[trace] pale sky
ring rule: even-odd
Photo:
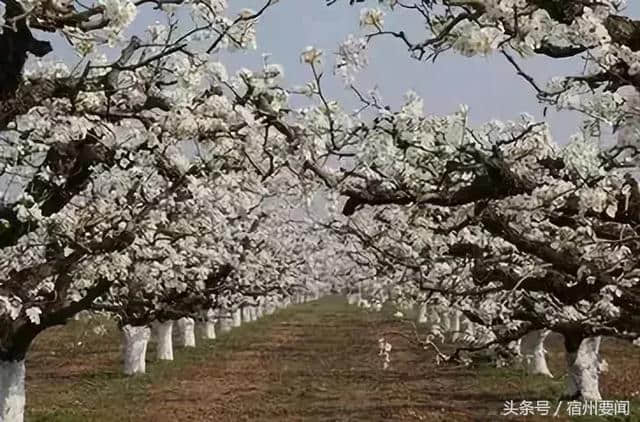
[[[405,46],[397,39],[378,37],[370,50],[368,68],[361,73],[356,84],[364,92],[376,86],[386,102],[393,106],[398,106],[407,90],[416,91],[425,101],[425,112],[437,114],[450,113],[458,109],[459,104],[469,104],[471,121],[477,124],[495,118],[504,120],[517,118],[519,113],[527,112],[542,120],[543,107],[537,103],[534,91],[521,77],[517,76],[512,66],[501,56],[466,58],[451,52],[443,54],[436,62],[420,62],[410,58]],[[258,27],[258,50],[249,52],[224,53],[219,56],[230,72],[243,67],[258,69],[262,66],[262,53],[271,53],[270,62],[284,65],[287,86],[299,85],[309,80],[309,68],[299,62],[299,54],[307,46],[312,45],[325,51],[325,90],[330,97],[340,100],[350,109],[357,106],[353,93],[345,88],[339,78],[332,75],[330,70],[338,44],[351,33],[358,35],[360,6],[348,7],[348,0],[344,0],[331,7],[327,7],[324,0],[282,0],[264,14]],[[561,60],[536,57],[520,61],[521,66],[542,85],[553,76],[579,73],[581,61],[568,59]],[[386,14],[385,28],[395,30],[404,30],[411,40],[421,40],[427,36],[420,20],[411,13],[403,11]],[[558,113],[550,109],[546,115],[557,143],[565,143],[570,134],[574,133],[580,118],[577,114],[568,112]],[[134,32],[142,31],[158,17],[147,10],[139,15],[133,27]],[[266,0],[229,0],[231,10],[250,8],[257,10]],[[69,53],[60,40],[54,37],[55,56],[69,60]],[[626,15],[640,18],[640,3],[631,0]],[[364,5],[373,6],[375,2],[371,0]]]

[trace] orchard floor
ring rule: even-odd
[[[400,336],[389,336],[389,332],[412,333],[411,325],[391,317],[389,312],[372,313],[347,306],[345,299],[332,297],[304,305],[298,305],[238,328],[214,341],[201,342],[194,350],[177,349],[174,362],[156,362],[153,343],[148,351],[147,375],[131,378],[121,376],[118,332],[114,326],[107,324],[107,334],[100,336],[92,331],[99,321],[75,321],[66,327],[50,331],[38,338],[27,362],[27,422],[118,422],[133,421],[156,422],[205,421],[228,422],[256,421],[263,422],[358,421],[498,421],[509,419],[501,415],[505,400],[555,400],[563,389],[562,354],[558,337],[550,341],[550,366],[557,379],[525,376],[520,368],[498,369],[487,367],[470,368],[437,366],[430,351],[418,351]],[[630,399],[640,388],[640,349],[607,340],[602,344],[611,368],[602,381],[602,392],[607,398]],[[377,339],[386,333],[393,346],[390,369],[382,371]],[[617,420],[640,421],[640,401],[633,400],[633,416]],[[548,420],[552,417],[529,417],[520,420]],[[596,418],[577,418],[576,420],[604,420]]]

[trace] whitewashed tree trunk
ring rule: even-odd
[[[291,304],[291,297],[287,296],[282,302],[282,306],[285,308],[290,306]]]
[[[242,309],[242,321],[243,323],[247,323],[251,322],[251,307],[249,306],[244,306]]]
[[[347,297],[347,303],[350,305],[354,305],[357,303],[357,299],[355,295],[356,294],[348,294]]]
[[[544,341],[551,332],[548,330],[536,330],[525,335],[521,340],[520,348],[522,356],[523,356],[526,370],[530,374],[541,374],[553,378],[553,376],[548,368],[546,358],[546,351],[544,348]]]
[[[242,324],[242,310],[239,308],[233,312],[233,319],[232,326],[235,328],[240,327]]]
[[[418,316],[417,320],[418,324],[425,324],[428,322],[427,313],[427,306],[426,302],[424,302],[420,304],[418,312]]]
[[[451,339],[452,342],[458,342],[462,336],[461,329],[460,320],[462,312],[458,310],[452,310],[450,313],[450,329],[452,334]]]
[[[184,317],[177,320],[179,344],[182,347],[196,347],[195,334],[195,322],[193,318],[188,317]]]
[[[209,309],[208,311],[204,312],[200,320],[197,325],[200,338],[207,340],[216,340],[215,323],[215,316],[213,310]]]
[[[275,312],[277,308],[277,306],[275,303],[271,302],[268,302],[265,307],[265,311],[266,315],[273,315]]]
[[[228,315],[228,311],[221,311],[221,313],[219,319],[220,332],[222,333],[226,333],[231,331],[233,326],[233,321],[232,316]]]
[[[198,331],[201,339],[208,340],[216,340],[215,322],[213,321],[206,320],[208,321],[199,321],[198,326]]]
[[[570,398],[580,400],[601,400],[601,396],[599,390],[599,368],[598,349],[600,341],[599,337],[592,337],[583,339],[577,350],[566,350],[566,356],[568,371],[567,383],[565,395]]]
[[[23,359],[19,361],[4,361],[0,362],[0,421],[5,422],[24,422],[25,398],[25,363]]]
[[[265,308],[264,304],[260,304],[257,308],[257,316],[256,314],[257,319],[263,318],[265,312]]]
[[[443,332],[441,313],[436,309],[432,307],[431,310],[431,314],[429,318],[429,326],[430,334],[438,338],[440,342],[444,342],[444,330]]]
[[[439,313],[438,312],[434,307],[429,307],[428,310],[428,324],[433,325],[440,325],[441,322]]]
[[[210,309],[203,313],[202,320],[200,324],[200,334],[202,339],[209,340],[216,340],[215,321],[216,312],[212,309]]]
[[[257,313],[257,306],[251,306],[249,311],[250,319],[251,322],[257,321],[258,318]]]
[[[146,353],[147,347],[151,334],[150,328],[146,326],[134,326],[127,324],[122,329],[123,336],[124,368],[124,374],[128,375],[132,375],[140,373],[145,373],[146,369]]]
[[[158,360],[173,360],[173,346],[172,342],[173,320],[163,321],[165,322],[154,321],[153,326],[155,333],[156,341],[157,345],[156,350],[156,355]]]
[[[450,321],[449,312],[447,308],[443,308],[440,312],[440,324],[439,324],[443,335],[447,335],[449,333],[450,329]]]

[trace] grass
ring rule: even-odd
[[[100,320],[76,321],[65,327],[47,332],[38,339],[28,358],[27,393],[28,421],[37,422],[208,421],[378,421],[491,421],[509,419],[501,416],[505,400],[557,400],[564,387],[562,350],[558,337],[549,338],[549,365],[557,379],[526,375],[520,368],[495,368],[484,366],[473,368],[438,366],[429,351],[418,350],[399,338],[392,339],[391,368],[383,372],[376,339],[388,331],[408,331],[408,325],[390,316],[391,312],[371,313],[347,306],[343,299],[334,297],[304,305],[297,305],[236,329],[212,341],[200,342],[195,349],[176,349],[174,362],[156,362],[153,341],[148,352],[147,374],[134,377],[122,376],[118,330],[111,324]],[[602,379],[602,394],[611,399],[629,399],[634,391],[640,390],[640,353],[638,348],[613,341],[604,341],[603,348],[611,369]],[[632,402],[633,416],[609,420],[640,421],[640,401]],[[92,327],[104,323],[108,333],[101,336],[94,333]],[[545,420],[549,418],[529,418],[525,420]],[[583,421],[604,419],[578,418]]]

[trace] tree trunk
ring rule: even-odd
[[[155,331],[157,347],[156,350],[156,355],[158,360],[173,360],[173,345],[172,341],[173,323],[172,319],[164,322],[158,321],[154,321],[153,327]]]
[[[450,319],[448,310],[445,306],[440,312],[440,324],[441,332],[443,335],[447,335],[449,333],[450,329]]]
[[[257,321],[258,317],[257,316],[257,307],[255,306],[251,306],[249,311],[250,321],[252,322]]]
[[[5,422],[24,422],[25,398],[25,363],[23,359],[18,361],[4,361],[0,362],[0,421]]]
[[[351,294],[347,295],[347,301],[349,305],[355,305],[357,302],[357,298],[355,294]]]
[[[178,320],[177,323],[179,335],[179,345],[182,347],[196,347],[195,338],[195,322],[193,318],[187,317],[183,317]]]
[[[521,340],[520,348],[522,356],[523,356],[526,369],[529,374],[541,374],[553,378],[553,376],[548,368],[545,354],[544,343],[546,337],[550,334],[550,330],[536,330],[525,335]]]
[[[442,326],[442,321],[441,314],[438,310],[431,306],[431,313],[428,319],[429,321],[429,331],[431,335],[438,338],[440,342],[444,342],[444,334]]]
[[[200,334],[200,338],[206,340],[216,340],[215,323],[212,321],[200,321],[198,324],[198,330]]]
[[[573,338],[574,339],[565,337],[565,348],[568,371],[567,383],[565,394],[566,397],[574,400],[584,400],[588,401],[601,400],[601,396],[599,390],[599,372],[598,368],[599,364],[598,355],[599,337],[592,337],[583,339],[578,343],[579,339]]]
[[[222,333],[226,333],[232,331],[233,321],[232,317],[228,314],[228,311],[223,310],[220,315],[219,318],[219,322],[220,332]]]
[[[257,307],[257,319],[259,319],[263,317],[265,312],[264,305],[262,304]]]
[[[418,316],[417,320],[418,324],[425,324],[428,322],[427,313],[427,306],[426,302],[424,302],[419,305]]]
[[[457,310],[452,310],[450,313],[450,329],[452,334],[451,337],[451,341],[455,343],[459,341],[461,337],[461,329],[460,325],[461,311]]]
[[[122,328],[124,348],[123,347],[124,357],[124,374],[128,375],[132,375],[140,373],[145,373],[146,369],[146,353],[148,342],[150,337],[151,331],[148,326],[134,326],[127,324]]]
[[[233,312],[233,319],[232,326],[235,328],[240,327],[242,324],[242,310],[239,308]]]
[[[243,323],[247,323],[251,322],[251,307],[249,306],[244,306],[242,309],[242,321]]]
[[[208,311],[203,312],[202,320],[198,322],[198,330],[202,339],[209,340],[216,340],[215,325],[215,315],[213,310],[209,309]]]
[[[428,308],[428,322],[431,326],[436,325],[440,326],[441,322],[441,319],[439,314],[437,310],[432,306]]]

